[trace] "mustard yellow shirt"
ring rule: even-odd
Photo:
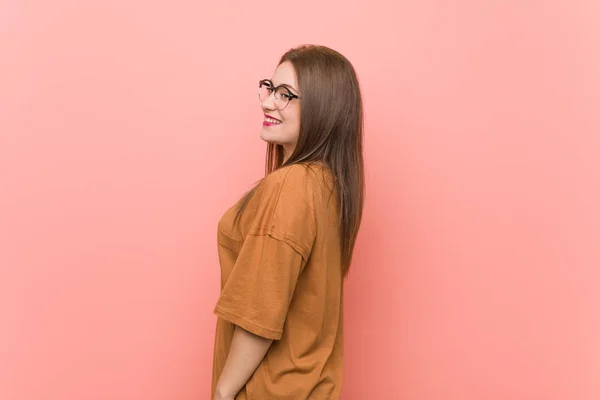
[[[214,351],[212,388],[213,394],[228,355],[235,324],[256,335],[275,340],[251,378],[237,396],[236,400],[299,399],[338,399],[340,395],[343,369],[343,280],[341,262],[338,199],[333,187],[333,177],[328,168],[317,164],[305,165],[298,164],[276,170],[265,178],[252,198],[237,225],[233,224],[237,203],[225,213],[218,224],[218,252],[221,270],[221,293],[215,308],[217,323]]]

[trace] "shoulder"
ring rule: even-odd
[[[291,182],[293,183],[299,180],[304,180],[308,178],[312,171],[315,167],[313,165],[301,164],[294,164],[294,165],[282,167],[274,171],[265,177],[265,183],[272,182]]]
[[[317,179],[320,174],[314,167],[299,164],[284,167],[272,172],[261,181],[255,198],[251,224],[248,232],[255,235],[267,234],[273,238],[287,242],[300,252],[305,257],[309,252],[316,234],[316,213],[320,208],[320,204],[316,195]]]
[[[333,185],[332,176],[328,168],[317,164],[295,164],[277,169],[265,177],[259,185],[257,196],[257,201],[264,207],[270,207],[288,210],[292,209],[295,210],[319,208],[329,199],[333,189]]]
[[[321,188],[331,186],[331,175],[328,168],[318,164],[296,164],[280,168],[265,177],[262,183],[263,190],[267,192],[280,191],[284,190],[296,192],[302,197],[308,194],[312,195],[320,190]]]

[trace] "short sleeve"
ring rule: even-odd
[[[310,255],[315,238],[316,232],[312,185],[309,175],[304,166],[292,166],[282,170],[275,171],[264,180],[257,194],[258,205],[233,268],[225,283],[215,308],[215,313],[220,317],[256,335],[276,340],[281,338],[287,313],[294,294],[297,281]]]

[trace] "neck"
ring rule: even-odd
[[[287,161],[293,152],[293,148],[291,149],[284,146],[282,146],[283,152],[283,163],[287,162]]]

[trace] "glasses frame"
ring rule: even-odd
[[[286,90],[288,95],[290,99],[287,102],[285,106],[281,108],[277,107],[277,109],[282,110],[286,108],[293,99],[301,99],[301,97],[291,92],[289,88],[285,85],[274,86],[272,81],[269,79],[261,79],[259,82],[259,100],[263,101],[265,101],[260,99],[260,90],[261,86],[265,83],[268,83],[272,90],[271,94],[270,93],[269,98],[271,95],[276,96],[273,94],[276,93],[278,89],[282,88]],[[275,97],[275,100],[280,100],[280,99]],[[276,105],[276,102],[273,103]]]

